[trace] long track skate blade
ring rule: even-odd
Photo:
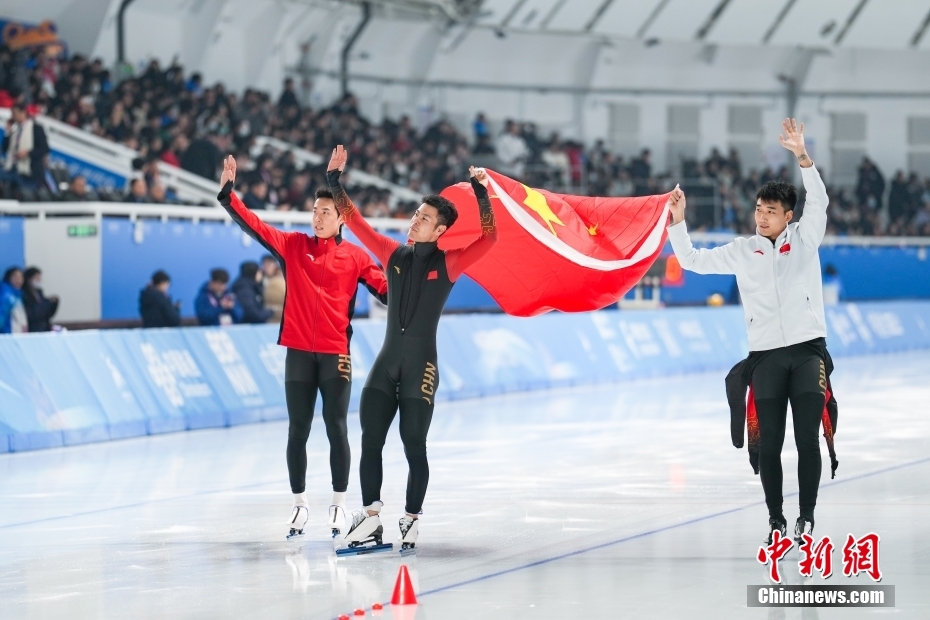
[[[298,540],[302,539],[305,535],[303,531],[293,531],[286,536],[286,541],[291,541]]]
[[[401,548],[399,551],[399,555],[402,557],[413,556],[417,554],[417,548],[413,547],[408,548]]]
[[[348,547],[335,550],[336,555],[341,557],[359,555],[393,550],[393,543],[386,543],[384,544],[370,546]]]

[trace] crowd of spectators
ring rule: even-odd
[[[236,324],[280,323],[283,306],[285,287],[283,275],[279,265],[272,255],[264,255],[261,265],[253,261],[246,261],[241,264],[238,278],[230,284],[230,273],[222,268],[211,269],[209,279],[201,287],[194,301],[194,308],[197,324],[207,326],[226,326]],[[176,327],[181,325],[180,302],[172,299],[169,293],[171,282],[169,274],[162,270],[157,270],[139,294],[139,312],[143,328]]]
[[[74,126],[138,151],[136,176],[121,196],[101,196],[89,189],[85,178],[59,180],[55,197],[64,200],[115,199],[137,202],[178,202],[174,192],[159,179],[158,161],[174,165],[216,181],[224,153],[235,153],[241,171],[237,188],[252,209],[310,210],[315,190],[326,183],[324,166],[300,165],[291,152],[255,151],[255,137],[267,135],[325,156],[339,142],[349,150],[350,166],[425,195],[464,179],[470,164],[491,166],[530,185],[575,193],[611,196],[643,195],[664,192],[674,183],[670,174],[654,172],[648,149],[629,159],[616,155],[600,140],[589,146],[553,134],[544,137],[534,123],[508,120],[496,137],[486,116],[477,114],[469,137],[442,119],[421,130],[407,117],[372,124],[359,113],[357,100],[350,94],[328,108],[316,109],[302,105],[290,78],[277,99],[251,88],[240,94],[227,91],[222,84],[206,85],[200,74],[187,75],[177,63],[164,68],[155,60],[137,76],[117,82],[102,62],[75,55],[67,59],[0,49],[0,93]],[[864,159],[855,189],[828,187],[831,197],[829,233],[857,235],[930,235],[930,180],[898,172],[886,192],[886,180],[873,162]],[[704,161],[682,161],[677,175],[688,195],[692,227],[752,233],[756,189],[767,180],[788,176],[787,169],[747,169],[735,151],[725,154],[715,148]],[[407,218],[416,204],[392,201],[389,191],[372,187],[355,187],[352,194],[367,216]]]
[[[52,319],[58,310],[59,298],[55,295],[46,296],[41,286],[42,272],[38,267],[29,267],[25,271],[14,265],[6,270],[0,283],[0,334],[35,332],[46,332],[52,330]]]

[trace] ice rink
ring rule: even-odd
[[[431,480],[422,519],[418,557],[407,559],[420,599],[415,618],[443,619],[598,618],[855,618],[875,615],[930,618],[930,352],[875,357],[838,359],[833,379],[840,410],[836,441],[840,466],[836,480],[830,481],[827,452],[814,533],[839,540],[873,531],[881,535],[882,583],[896,586],[896,609],[747,609],[746,584],[766,584],[766,570],[754,557],[768,527],[761,486],[749,465],[746,451],[731,447],[722,372],[446,403],[438,405],[429,436]],[[326,435],[317,416],[309,445],[308,494],[313,504],[308,534],[300,544],[283,541],[291,503],[284,458],[286,423],[272,423],[175,434],[0,456],[0,618],[330,618],[389,599],[400,560],[394,553],[335,559],[325,523],[330,496]],[[384,520],[387,539],[396,540],[396,522],[402,511],[407,467],[395,429],[385,450]],[[792,525],[797,513],[794,445],[789,427],[784,458],[787,519]],[[349,508],[358,507],[358,416],[349,416],[353,463]],[[790,583],[802,583],[793,560],[782,563]],[[828,582],[835,585],[872,581],[835,574]],[[834,552],[835,572],[841,572],[842,552]]]

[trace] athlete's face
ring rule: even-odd
[[[438,211],[435,207],[425,204],[421,204],[411,219],[411,225],[408,231],[408,239],[415,242],[436,242],[448,227],[439,223],[439,216]]]
[[[764,202],[760,199],[758,199],[755,211],[755,222],[761,235],[774,241],[785,229],[793,216],[793,211],[785,209],[781,203],[777,202]]]
[[[339,233],[340,226],[344,223],[343,217],[337,213],[333,199],[323,198],[318,198],[314,203],[312,212],[313,216],[313,224],[315,233],[318,238],[326,239],[334,237]]]

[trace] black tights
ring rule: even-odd
[[[289,421],[289,429],[286,455],[292,493],[303,493],[305,489],[307,463],[306,444],[309,436],[318,390],[322,395],[323,417],[330,446],[330,467],[334,492],[346,492],[348,483],[351,457],[347,433],[346,421],[351,389],[351,363],[348,355],[310,353],[288,348],[285,369],[285,390]]]
[[[790,401],[795,440],[798,452],[798,474],[800,515],[812,520],[817,498],[822,466],[819,442],[819,430],[825,403],[825,376],[823,359],[803,343],[769,352],[753,367],[752,386],[760,430],[760,476],[770,517],[783,518],[783,475],[781,456],[786,431],[787,407]]]
[[[383,477],[382,450],[391,424],[399,408],[400,414],[400,433],[409,468],[405,511],[410,514],[417,514],[421,511],[429,479],[429,470],[426,451],[426,439],[433,412],[433,404],[422,398],[398,398],[396,394],[390,395],[379,389],[366,387],[361,394],[360,419],[362,430],[362,454],[360,466],[360,475],[364,505],[370,505],[379,499]]]

